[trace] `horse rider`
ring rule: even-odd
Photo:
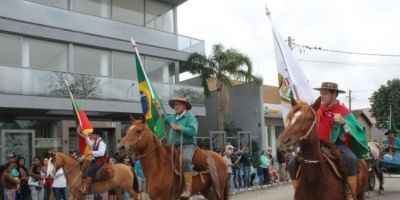
[[[82,193],[86,194],[89,190],[92,183],[95,175],[98,170],[105,162],[106,156],[105,157],[106,149],[107,148],[105,143],[101,137],[99,132],[95,130],[91,133],[86,135],[87,134],[81,134],[82,137],[84,137],[91,150],[91,154],[94,158],[91,162],[88,169],[87,174],[86,181],[82,189]]]
[[[384,141],[384,151],[387,152],[395,152],[400,151],[400,139],[397,137],[395,137],[396,131],[394,130],[389,130],[384,134],[388,136],[387,137]]]
[[[185,182],[185,187],[180,197],[186,199],[190,198],[191,194],[193,166],[192,159],[196,149],[196,137],[198,130],[198,122],[195,116],[189,111],[192,107],[191,103],[183,96],[178,96],[174,99],[169,100],[169,106],[175,110],[175,114],[169,115],[165,114],[162,110],[158,101],[154,100],[153,104],[154,104],[156,108],[159,115],[168,127],[170,127],[169,136],[169,143],[175,145],[175,147],[180,147],[182,144],[182,150],[181,154],[183,155],[182,165]]]
[[[321,140],[335,144],[338,149],[339,149],[345,160],[347,165],[346,178],[351,190],[348,196],[348,200],[353,200],[356,193],[358,163],[357,160],[360,159],[365,158],[368,152],[367,138],[363,128],[359,123],[356,118],[347,107],[339,102],[337,98],[340,93],[346,93],[342,90],[339,90],[337,84],[332,82],[323,82],[320,88],[313,88],[316,90],[320,91],[321,104],[319,109],[316,113],[319,136]],[[289,170],[292,180],[292,184],[295,190],[298,183],[296,179],[297,163],[296,159],[292,159],[289,163]]]

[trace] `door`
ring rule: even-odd
[[[22,156],[25,160],[25,167],[30,168],[32,160],[35,155],[35,130],[31,130],[9,129],[3,129],[1,132],[1,159],[2,163],[5,163],[8,154],[12,153],[18,155]]]

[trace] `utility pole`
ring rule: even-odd
[[[294,46],[294,39],[290,36],[288,36],[288,40],[286,41],[288,41],[288,45],[291,50],[293,50]]]
[[[351,93],[353,91],[349,90],[349,109],[351,112],[351,100],[352,102]]]

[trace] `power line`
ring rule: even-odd
[[[311,50],[316,50],[329,52],[338,53],[348,54],[357,55],[375,56],[393,57],[400,57],[400,54],[387,54],[373,53],[359,52],[345,51],[339,50],[327,49],[320,47],[313,47],[306,45],[294,44],[294,45],[299,47],[304,48]]]
[[[328,64],[345,65],[352,65],[368,67],[383,67],[392,68],[396,68],[400,67],[400,64],[394,63],[354,63],[348,62],[330,61],[318,60],[302,59],[298,59],[298,61],[303,62],[320,63]]]

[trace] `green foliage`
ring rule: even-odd
[[[392,129],[399,128],[400,124],[400,79],[394,79],[388,81],[386,85],[382,85],[378,90],[373,93],[370,99],[371,105],[371,110],[372,116],[376,117],[376,126],[379,128],[389,129],[389,121],[393,122],[392,123]],[[390,106],[392,111],[392,118],[390,121]]]
[[[224,130],[227,134],[228,137],[235,137],[237,136],[237,132],[240,131],[241,131],[241,129],[237,127],[237,126],[234,121],[232,121],[228,123],[224,123]]]
[[[204,94],[209,98],[210,92],[207,81],[211,78],[218,78],[217,82],[223,83],[217,86],[218,91],[220,91],[220,87],[224,86],[227,87],[231,87],[230,79],[238,80],[249,83],[253,83],[257,85],[262,85],[262,78],[252,75],[252,63],[250,59],[247,55],[243,54],[237,50],[232,48],[226,50],[223,45],[219,44],[215,44],[212,48],[212,53],[207,57],[203,55],[196,53],[191,54],[188,58],[184,66],[187,69],[193,74],[200,75],[202,87],[204,88]]]

